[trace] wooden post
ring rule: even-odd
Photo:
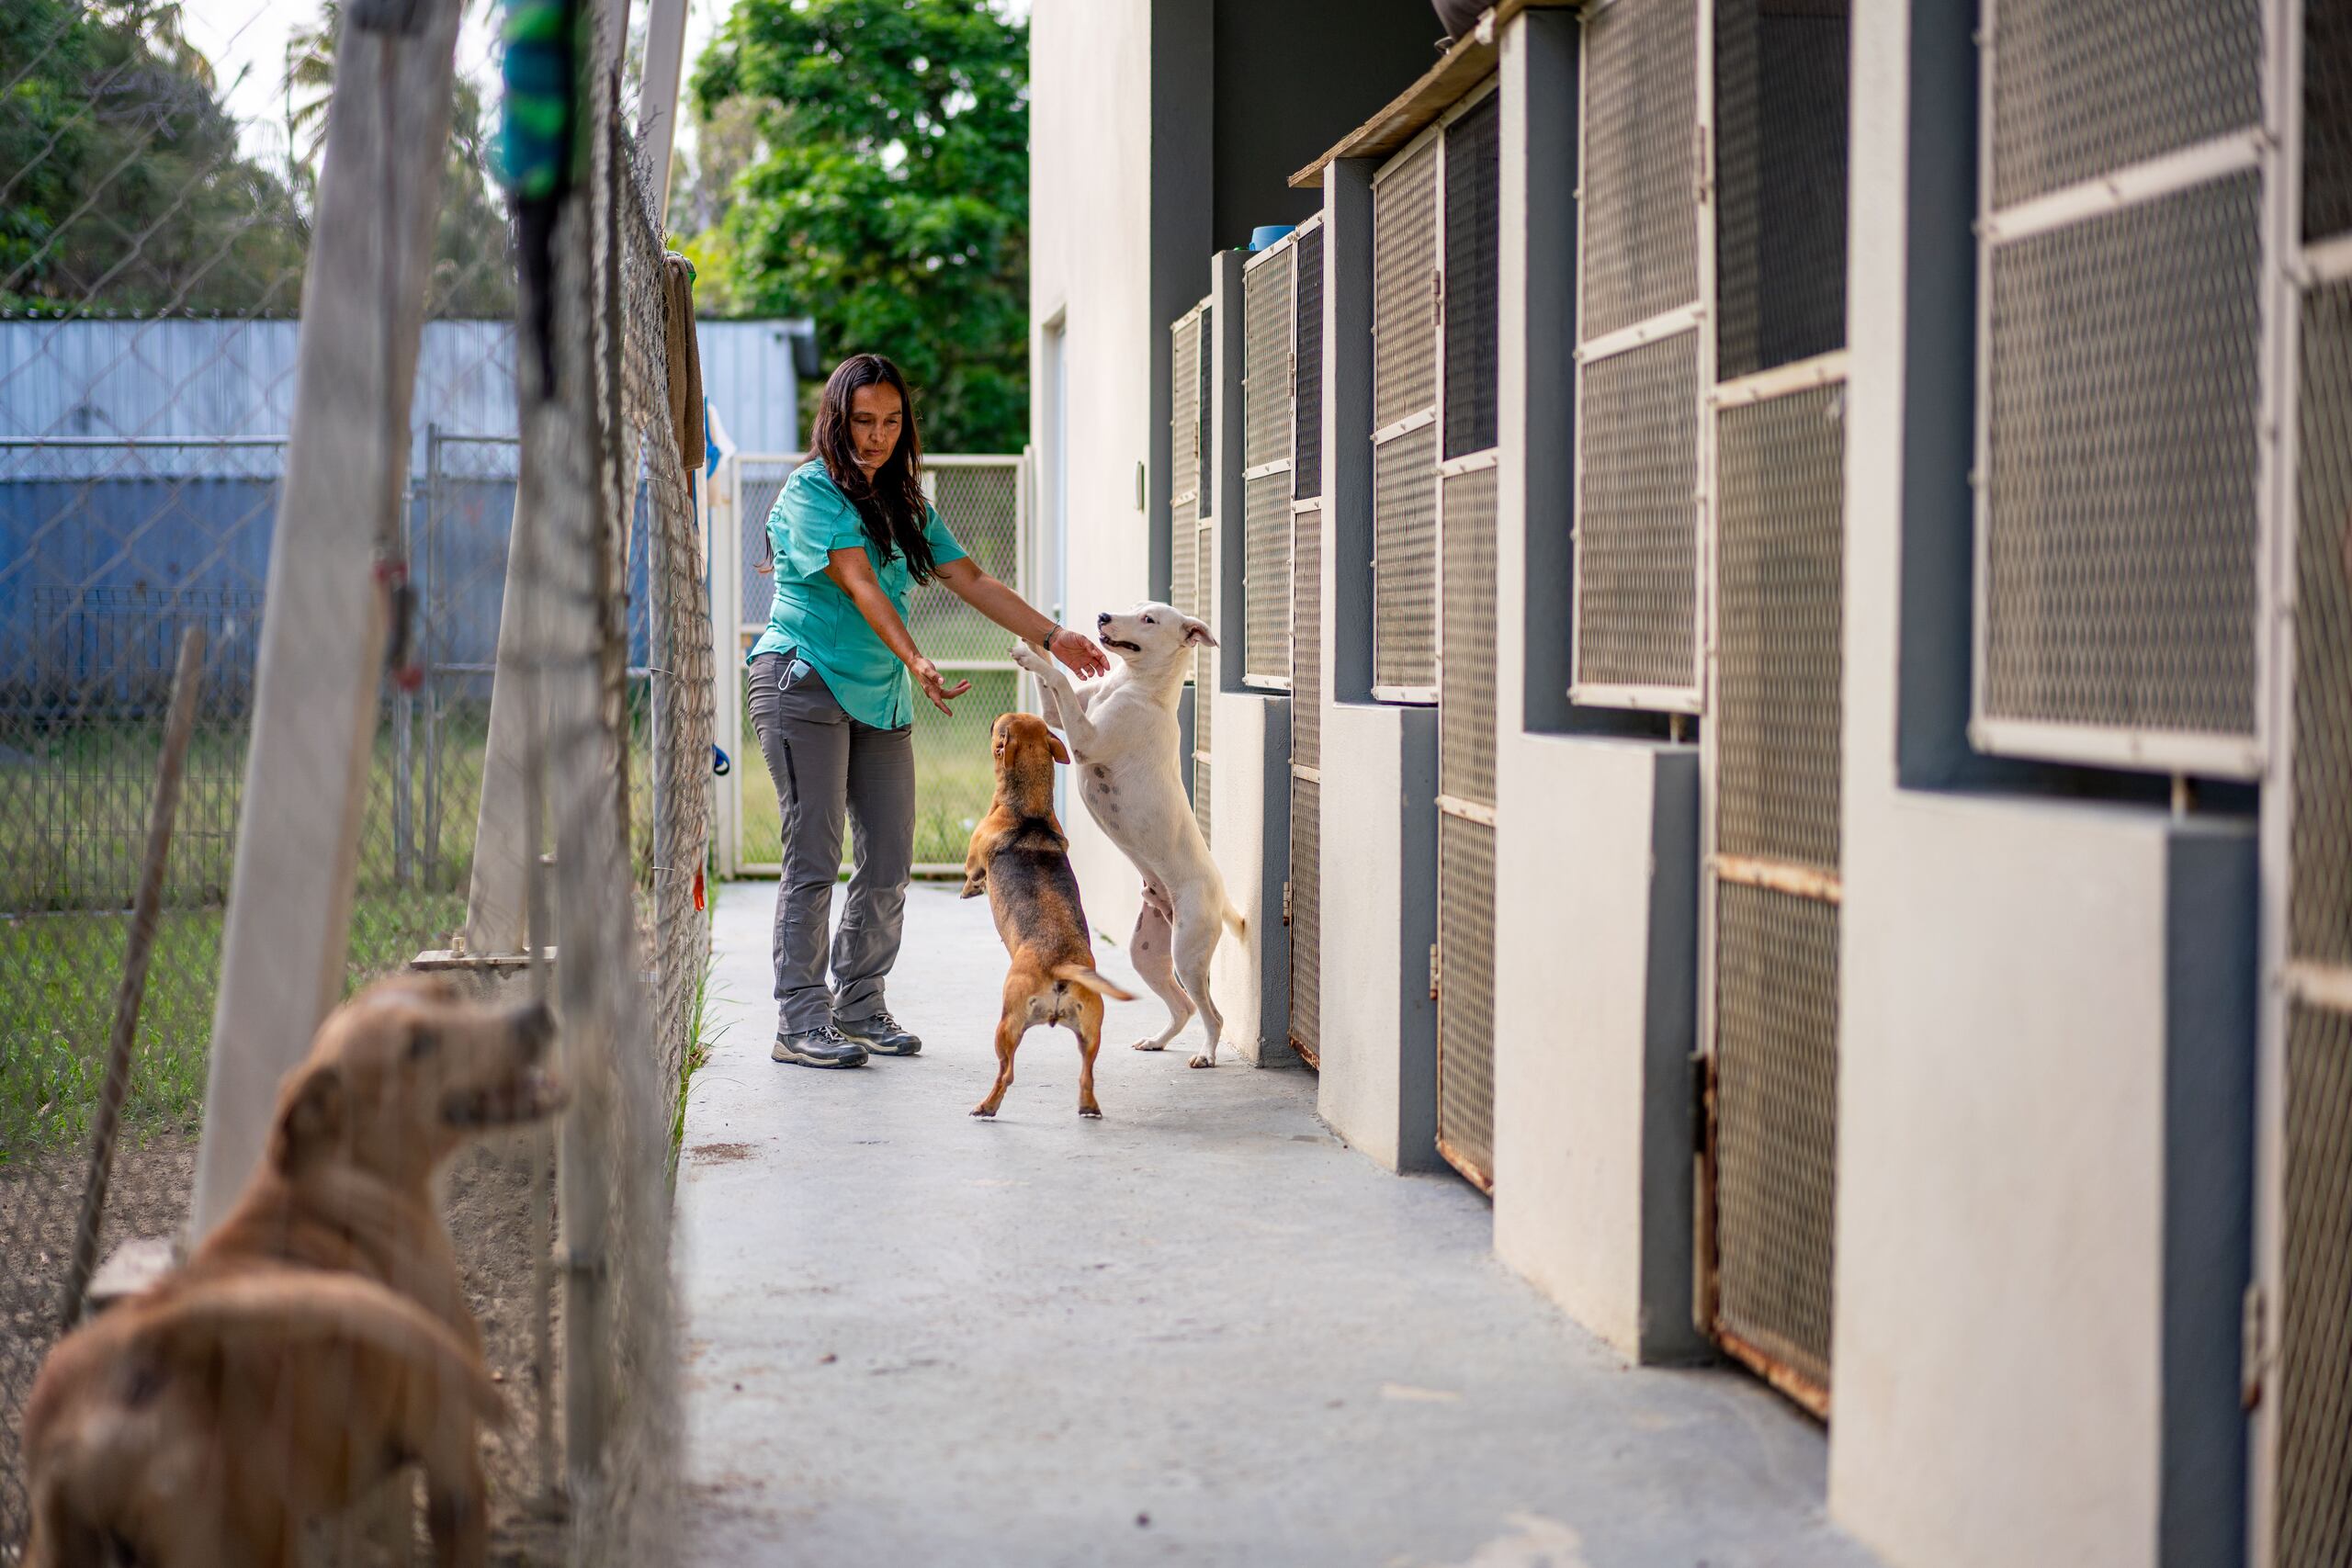
[[[463,945],[469,954],[502,955],[523,952],[526,934],[526,886],[530,860],[545,847],[527,836],[526,819],[525,727],[537,699],[526,694],[519,666],[532,648],[526,627],[528,597],[535,590],[519,566],[526,559],[526,533],[538,524],[541,484],[526,439],[520,456],[499,628]],[[535,354],[516,355],[518,382],[526,387],[537,373]]]
[[[174,678],[147,837],[125,950],[124,969],[118,994],[83,1202],[59,1323],[61,1334],[75,1326],[95,1267],[120,1111],[128,1091],[131,1058],[162,905],[164,886],[201,682],[207,636],[200,622],[184,632]]]
[[[279,1077],[304,1055],[316,1025],[343,992],[356,856],[390,618],[380,553],[399,537],[398,513],[409,450],[409,415],[449,123],[458,0],[416,0],[407,8],[347,6],[342,22],[313,242],[307,267],[296,397],[267,583],[236,865],[227,914],[191,1233],[200,1237],[224,1214],[263,1148]]]
[[[646,196],[658,233],[665,233],[678,100],[682,77],[686,0],[650,0],[639,97],[639,132],[648,151],[649,182]],[[700,454],[684,455],[690,464],[699,468]]]

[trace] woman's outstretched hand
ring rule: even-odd
[[[918,655],[908,666],[923,694],[941,713],[952,715],[951,701],[963,695],[972,688],[969,679],[960,681],[951,688],[946,685],[942,675],[932,660]]]
[[[1090,679],[1107,672],[1110,667],[1108,659],[1095,643],[1080,634],[1061,627],[1049,639],[1047,650],[1080,679]]]

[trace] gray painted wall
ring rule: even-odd
[[[1299,223],[1318,209],[1318,192],[1288,188],[1288,177],[1336,144],[1436,62],[1443,30],[1429,0],[1215,0],[1215,185],[1213,197],[1213,243],[1221,249],[1246,244],[1255,225]]]

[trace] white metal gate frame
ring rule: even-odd
[[[741,474],[745,465],[797,465],[806,455],[727,452],[708,479],[707,538],[711,547],[727,539],[729,548],[709,548],[714,669],[718,673],[713,731],[725,738],[721,748],[741,748],[745,716],[742,671],[747,654],[767,624],[745,620],[742,615],[743,559],[747,528],[765,525],[765,516],[753,521],[742,515]],[[925,455],[925,469],[996,468],[1010,470],[1015,479],[1015,592],[1030,596],[1030,575],[1037,564],[1031,514],[1031,465],[1027,455]],[[781,862],[748,859],[742,840],[744,761],[730,750],[731,772],[720,783],[715,824],[719,876],[778,876]],[[944,675],[1020,671],[1009,658],[1001,660],[944,660],[934,661]],[[927,863],[915,866],[918,876],[960,873],[960,865]],[[1031,682],[1023,677],[1018,682],[1023,703],[1035,705]]]
[[[1422,130],[1387,157],[1372,177],[1375,213],[1378,190],[1426,146],[1435,143],[1435,165],[1430,198],[1435,209],[1431,229],[1434,266],[1430,307],[1438,315],[1430,350],[1435,365],[1430,404],[1373,431],[1369,439],[1373,449],[1374,504],[1377,507],[1377,477],[1380,449],[1428,427],[1435,427],[1442,444],[1443,382],[1442,280],[1444,252],[1443,193],[1445,186],[1443,132],[1452,117],[1451,113]],[[1406,705],[1435,705],[1438,694],[1433,669],[1430,684],[1421,685],[1373,684],[1372,694],[1375,701]],[[1365,570],[1374,572],[1374,669],[1377,672],[1380,616],[1377,581],[1378,526],[1375,517],[1374,558]],[[1377,405],[1380,368],[1376,344],[1381,323],[1377,315],[1379,236],[1375,226],[1374,237],[1374,400]],[[1432,547],[1434,553],[1442,486],[1432,473]]]
[[[2276,587],[2280,568],[2280,481],[2284,476],[2282,419],[2293,403],[2275,350],[2295,332],[2280,319],[2300,297],[2283,258],[2300,254],[2299,209],[2289,197],[2300,189],[2300,151],[2282,131],[2300,125],[2299,77],[2287,74],[2300,62],[2301,0],[2266,0],[2261,122],[2098,175],[2001,209],[1995,206],[1996,82],[1999,35],[1998,0],[1982,0],[1977,166],[1979,181],[1973,468],[1973,513],[1970,740],[1980,750],[1997,755],[2220,778],[2256,779],[2264,773],[2271,750],[2277,671],[2272,627],[2281,600]],[[2254,733],[2251,737],[2055,722],[1991,716],[1987,712],[1993,263],[2002,247],[2159,200],[2247,170],[2262,177],[2259,305],[2267,340],[2257,356],[2262,392],[2256,418]]]

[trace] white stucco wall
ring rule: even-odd
[[[1281,890],[1286,874],[1290,699],[1244,692],[1217,694],[1212,729],[1215,744],[1213,802],[1216,827],[1211,848],[1233,903],[1244,916],[1247,930],[1238,937],[1228,930],[1220,941],[1213,964],[1210,994],[1226,1017],[1225,1041],[1253,1066],[1287,1066],[1298,1065],[1287,1040],[1287,931],[1282,921]]]
[[[1901,1568],[2001,1568],[2025,1562],[2142,1568],[2157,1563],[2163,1470],[2167,1039],[2182,1021],[2167,1013],[2167,953],[2249,941],[2218,910],[2214,926],[2167,932],[2167,890],[2182,831],[2162,810],[1903,790],[1895,783],[1905,442],[1905,276],[1910,6],[1856,6],[1849,317],[1843,931],[1831,1502],[1833,1515]]]
[[[1150,450],[1150,304],[1151,23],[1149,0],[1035,0],[1032,9],[1031,201],[1032,437],[1042,489],[1066,471],[1069,531],[1061,568],[1067,586],[1065,621],[1087,630],[1099,611],[1125,607],[1144,597],[1148,580],[1148,514],[1136,507],[1136,468]],[[1068,814],[1073,862],[1093,921],[1124,943],[1140,903],[1134,870],[1080,808]],[[1058,461],[1047,428],[1045,332],[1058,318],[1063,326],[1069,395],[1066,458]],[[1050,495],[1040,494],[1039,516],[1053,516]]]

